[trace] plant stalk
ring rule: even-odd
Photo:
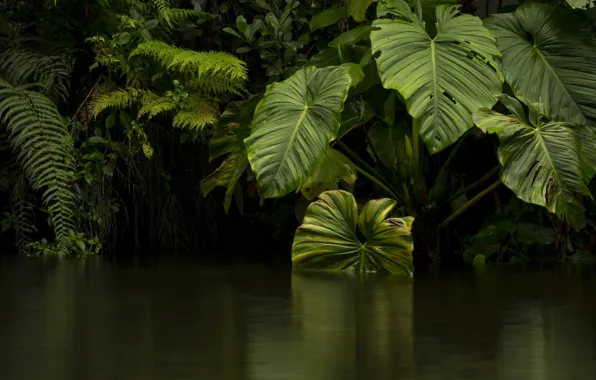
[[[384,190],[391,196],[398,201],[403,204],[404,203],[402,199],[393,191],[381,181],[357,165],[355,163],[354,166],[359,173],[360,173],[376,184]]]
[[[484,176],[475,182],[468,186],[458,191],[452,196],[446,200],[443,204],[447,204],[451,202],[459,197],[464,194],[475,189],[492,177],[492,176],[500,170],[500,166],[497,166],[490,171]]]
[[[379,182],[383,183],[384,187],[388,188],[392,188],[392,187],[378,171],[373,168],[363,160],[353,151],[345,144],[342,141],[338,140],[335,142],[355,161],[365,169],[359,169],[362,170],[366,169],[368,172],[366,176],[375,176],[375,183]],[[393,189],[392,189],[390,193],[398,193]],[[402,200],[399,198],[395,198],[398,199]]]
[[[438,226],[442,228],[446,226],[452,222],[481,200],[484,197],[490,193],[503,183],[500,179],[478,194],[457,210],[442,223]]]

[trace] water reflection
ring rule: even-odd
[[[189,379],[255,380],[450,379],[549,380],[553,379],[596,379],[596,276],[579,271],[548,270],[532,273],[488,273],[480,277],[470,275],[418,276],[415,281],[391,278],[317,275],[292,275],[286,270],[243,266],[207,267],[181,262],[141,266],[118,266],[97,260],[54,263],[24,260],[11,260],[0,262],[0,378],[8,380],[47,379],[73,380],[118,379],[168,380]]]

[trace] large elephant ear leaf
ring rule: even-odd
[[[302,269],[357,270],[360,259],[361,243],[356,234],[358,212],[356,203],[352,193],[337,190],[322,193],[318,200],[309,205],[302,225],[297,229],[292,248],[292,263],[295,268]]]
[[[363,249],[366,260],[364,267],[373,271],[383,270],[392,274],[412,274],[414,270],[412,257],[413,245],[411,234],[411,229],[413,218],[409,217],[403,218],[386,218],[396,205],[396,201],[389,199],[370,200],[364,207],[359,216],[359,227],[366,239]]]
[[[392,0],[393,6],[390,13],[394,15],[394,19],[379,19],[374,21],[371,41],[383,87],[397,90],[405,100],[409,112],[412,116],[423,140],[431,153],[436,153],[452,144],[473,125],[472,113],[480,108],[490,108],[495,104],[500,93],[503,79],[495,59],[500,56],[493,36],[483,25],[479,18],[465,14],[458,15],[457,7],[441,5],[436,8],[437,32],[433,38],[427,31],[423,23],[403,0]]]
[[[535,127],[529,125],[512,116],[507,116],[486,109],[475,112],[474,119],[477,126],[486,132],[498,134],[500,138],[499,159],[503,168],[501,175],[502,182],[513,191],[523,201],[543,206],[560,218],[572,222],[579,220],[577,213],[583,211],[578,199],[579,195],[591,196],[586,184],[592,179],[585,176],[594,176],[593,171],[587,171],[584,167],[586,162],[582,155],[582,146],[590,147],[589,157],[594,157],[594,140],[583,142],[581,138],[589,138],[581,131],[589,127],[563,122],[540,123]]]
[[[340,121],[340,115],[352,81],[345,68],[331,67],[320,69],[310,67],[296,72],[293,76],[282,82],[270,85],[255,111],[251,134],[245,141],[251,166],[256,175],[262,195],[268,198],[282,196],[298,188],[302,183],[323,161],[330,142],[337,137]]]
[[[292,251],[292,262],[295,269],[348,270],[360,272],[378,272],[409,275],[413,273],[411,226],[412,218],[386,218],[396,204],[394,200],[384,199],[367,202],[359,218],[357,214],[357,206],[352,194],[339,190],[323,192],[317,201],[312,203],[307,210],[304,222],[297,230]],[[366,239],[364,243],[360,241],[356,230],[358,226]]]
[[[544,4],[531,3],[522,5],[513,13],[494,15],[485,20],[485,25],[495,33],[497,44],[502,53],[504,75],[516,95],[523,95],[532,102],[542,104],[551,119],[582,124],[596,122],[596,52],[588,34],[581,28],[582,22],[568,10]]]

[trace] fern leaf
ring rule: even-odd
[[[134,88],[107,90],[105,88],[99,90],[96,96],[94,96],[90,102],[90,112],[92,117],[96,118],[100,113],[109,108],[124,109],[130,107],[138,101],[141,94],[141,91]]]
[[[168,12],[171,7],[170,1],[168,0],[153,0],[153,3],[157,9],[160,18],[168,24],[168,26],[172,27],[172,25],[171,20],[169,16],[169,12]]]
[[[167,17],[170,21],[171,25],[178,25],[184,22],[192,19],[197,18],[197,13],[193,10],[189,9],[171,8],[166,11]]]
[[[20,177],[17,181],[11,197],[9,203],[15,231],[16,244],[19,254],[29,254],[31,250],[29,245],[33,240],[33,235],[37,233],[35,217],[35,197],[28,191],[28,187],[25,178]]]
[[[202,99],[198,97],[193,97],[180,112],[176,114],[173,121],[173,125],[178,128],[201,129],[208,125],[213,124],[217,121],[218,111],[216,103],[214,101],[207,99]]]
[[[47,56],[31,50],[11,48],[0,54],[0,71],[4,73],[4,76],[11,85],[21,85],[27,83],[37,83],[48,90],[48,95],[66,102],[68,96],[70,79],[72,67],[72,63],[67,61],[64,57],[58,56]]]
[[[0,87],[0,122],[8,127],[13,148],[17,151],[17,158],[34,190],[44,189],[42,197],[49,211],[57,240],[61,247],[61,253],[66,254],[66,240],[69,233],[74,228],[73,215],[75,207],[75,195],[71,185],[74,174],[72,150],[72,141],[68,130],[54,103],[43,94],[20,87],[6,87]]]
[[[147,91],[143,95],[141,99],[141,108],[139,109],[138,116],[140,118],[146,115],[148,120],[159,114],[173,110],[177,108],[177,104],[171,99],[167,97],[161,97],[151,92]]]
[[[199,90],[204,90],[211,93],[221,93],[226,91],[235,92],[241,92],[247,76],[247,70],[244,62],[227,53],[221,52],[198,52],[179,48],[160,41],[150,41],[139,45],[131,54],[131,58],[138,55],[151,57],[168,69],[190,77],[194,87]],[[213,85],[218,82],[222,84],[217,86]]]

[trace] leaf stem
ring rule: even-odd
[[[339,140],[335,142],[356,162],[360,165],[354,164],[354,168],[355,167],[357,171],[379,186],[395,199],[404,204],[403,198],[399,196],[397,192],[392,189],[384,180],[382,176],[373,168],[365,162],[353,151],[349,147]],[[362,165],[365,169],[359,166]]]
[[[374,175],[378,181],[382,182],[386,187],[392,188],[392,185],[376,170],[368,164],[346,145],[346,144],[339,140],[335,142],[355,161],[365,169],[370,173],[368,174]],[[398,192],[393,189],[392,192],[394,193]]]
[[[438,226],[442,228],[446,226],[452,222],[481,200],[485,196],[490,193],[503,183],[500,179],[478,194],[457,210],[442,223]]]
[[[468,186],[458,191],[452,196],[446,200],[443,204],[447,204],[451,202],[459,197],[464,194],[475,189],[492,177],[495,174],[499,171],[500,167],[501,166],[498,166],[494,168],[484,176],[475,182]]]

